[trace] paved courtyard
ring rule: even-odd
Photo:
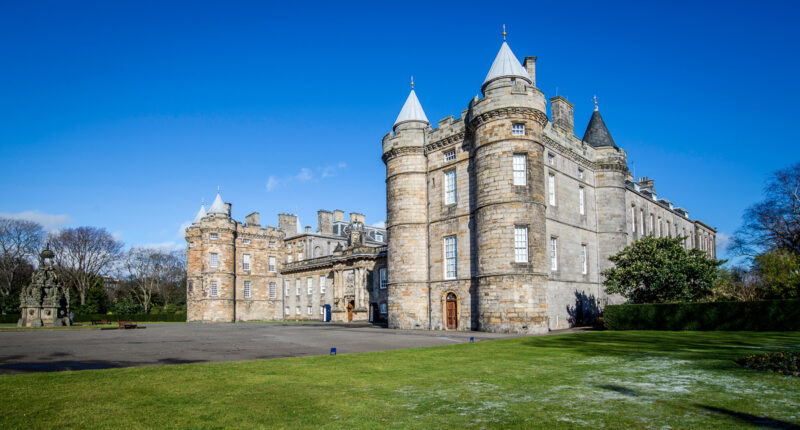
[[[471,336],[477,341],[510,337],[506,335],[477,332],[406,331],[367,326],[359,326],[252,323],[238,324],[144,324],[146,329],[126,330],[53,330],[0,332],[0,374],[68,370],[75,370],[206,362],[235,361],[329,354],[331,347],[336,347],[339,354],[442,345],[468,342]]]

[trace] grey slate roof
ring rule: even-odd
[[[595,147],[606,147],[611,146],[617,149],[617,147],[602,118],[598,110],[594,110],[592,114],[591,118],[584,135],[583,142]]]
[[[224,203],[220,196],[219,191],[213,203],[208,212],[210,214],[220,214],[227,215],[227,211]]]
[[[531,84],[532,80],[526,69],[522,66],[505,41],[504,41],[482,85],[482,89],[491,82],[497,79],[506,77],[523,78]]]
[[[413,87],[394,124],[396,126],[401,123],[409,121],[418,121],[428,123],[428,120],[414,91]]]

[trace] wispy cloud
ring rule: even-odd
[[[169,251],[180,250],[184,249],[186,245],[185,243],[181,243],[174,241],[163,241],[165,242],[152,243],[148,243],[141,245],[136,245],[137,248],[146,248],[159,249],[165,251]]]
[[[339,171],[347,167],[346,163],[342,162],[337,164],[314,168],[304,167],[299,170],[297,174],[284,177],[277,177],[273,175],[269,176],[266,185],[266,190],[270,192],[282,187],[297,183],[317,182],[321,180],[336,176]]]
[[[386,223],[385,221],[382,221],[375,223],[371,225],[372,227],[381,228],[386,228]]]
[[[716,237],[716,250],[726,252],[731,240],[731,236],[723,232],[717,232]]]
[[[72,222],[72,220],[69,216],[64,214],[58,215],[43,213],[37,210],[25,211],[13,214],[11,213],[0,213],[0,217],[2,217],[27,220],[36,222],[42,225],[45,230],[50,231],[58,230],[66,224]]]

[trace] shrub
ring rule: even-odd
[[[770,371],[784,375],[790,375],[800,377],[800,354],[791,352],[783,351],[785,352],[776,352],[751,355],[735,360],[737,364],[750,369]]]
[[[631,304],[606,306],[603,316],[605,328],[613,330],[738,330],[761,331],[783,331],[800,330],[800,300],[773,300],[769,301],[680,303],[668,304]]]
[[[186,313],[177,313],[175,314],[116,314],[112,315],[102,314],[76,314],[74,318],[74,322],[89,322],[93,320],[100,320],[105,319],[110,321],[127,320],[138,322],[186,322]]]

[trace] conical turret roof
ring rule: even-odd
[[[417,97],[414,90],[413,87],[394,124],[396,126],[401,123],[411,121],[420,121],[425,123],[429,123],[427,118]]]
[[[210,214],[220,214],[227,215],[226,207],[220,195],[219,190],[218,193],[208,212]]]
[[[617,147],[611,135],[606,126],[602,117],[597,109],[595,109],[592,115],[584,135],[583,142],[595,147],[606,147],[610,146],[615,148]]]
[[[521,64],[511,50],[507,43],[504,41],[483,83],[482,87],[484,87],[489,83],[494,80],[505,77],[516,77],[524,79],[532,84],[532,79],[525,68]]]
[[[193,222],[193,223],[197,223],[201,221],[202,218],[206,216],[207,213],[205,208],[204,203],[201,203],[201,207],[196,216]]]

